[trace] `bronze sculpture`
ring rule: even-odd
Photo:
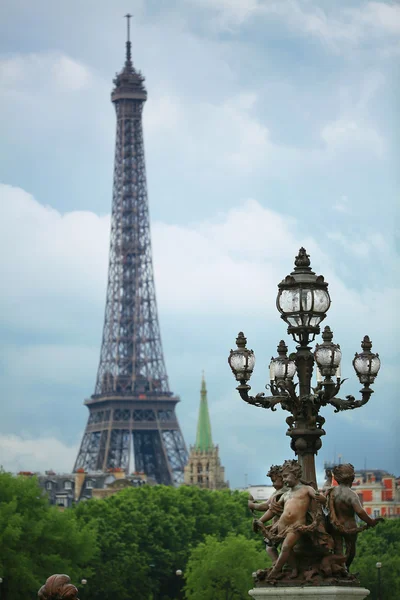
[[[251,495],[248,504],[253,513],[254,510],[265,512],[269,510],[272,502],[277,500],[287,490],[284,487],[282,471],[282,466],[278,465],[272,465],[266,475],[271,479],[275,491],[267,501],[260,503],[255,503]],[[264,537],[264,541],[266,545],[266,552],[274,563],[277,560],[279,556],[276,542],[272,542],[268,537]],[[274,520],[276,521],[279,517],[275,515]]]
[[[78,589],[70,583],[71,581],[69,576],[64,574],[54,574],[47,579],[45,584],[39,589],[38,596],[39,600],[79,600],[78,595]]]
[[[333,475],[339,486],[331,487],[328,493],[329,523],[331,532],[335,542],[335,550],[339,553],[343,553],[343,543],[345,547],[346,565],[348,569],[355,558],[357,535],[361,532],[369,527],[375,527],[378,522],[383,521],[382,518],[372,519],[363,508],[357,494],[351,488],[354,478],[354,467],[350,464],[342,464],[333,468]],[[360,527],[357,526],[355,515],[367,524]]]
[[[356,493],[350,489],[354,476],[354,469],[352,465],[340,465],[332,470],[339,485],[326,488],[324,494],[303,482],[301,465],[295,460],[287,460],[280,469],[283,485],[267,502],[256,504],[249,500],[249,508],[257,510],[267,509],[262,518],[253,521],[253,530],[261,532],[274,551],[269,553],[273,562],[272,567],[256,572],[256,582],[260,585],[358,585],[358,579],[348,571],[354,556],[357,533],[374,526],[384,519],[371,519],[363,509]],[[355,519],[355,513],[366,522],[365,526],[357,527]],[[327,515],[321,509],[327,506]],[[268,525],[264,525],[268,521],[272,522]],[[281,546],[279,554],[277,546]]]

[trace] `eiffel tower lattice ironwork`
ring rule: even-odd
[[[88,471],[106,471],[111,468],[121,468],[127,472],[134,470],[142,472],[162,484],[176,484],[182,482],[184,466],[187,460],[187,451],[175,412],[176,403],[180,400],[170,391],[164,360],[159,327],[153,273],[142,125],[142,109],[147,97],[143,76],[134,68],[131,58],[131,45],[129,33],[129,15],[127,15],[128,29],[125,64],[122,70],[115,78],[111,99],[116,108],[117,123],[108,282],[104,326],[99,367],[94,395],[85,401],[90,413],[74,469],[82,468]]]

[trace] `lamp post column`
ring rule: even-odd
[[[381,562],[377,562],[376,565],[378,577],[378,585],[377,596],[377,600],[381,600],[381,572],[382,564]]]
[[[313,371],[314,359],[313,355],[310,349],[307,345],[300,345],[297,350],[295,360],[299,383],[299,398],[300,404],[299,409],[295,415],[295,421],[292,427],[287,431],[287,435],[291,437],[291,448],[298,455],[298,459],[303,471],[303,480],[317,488],[315,462],[315,456],[322,445],[321,436],[325,435],[325,431],[321,428],[316,428],[315,417],[312,413],[312,404],[304,400],[311,395],[311,380]]]

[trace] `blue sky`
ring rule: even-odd
[[[238,396],[226,359],[238,331],[244,330],[257,357],[253,391],[262,391],[267,380],[269,360],[281,338],[289,340],[275,307],[276,285],[292,269],[293,259],[301,244],[310,252],[313,267],[329,281],[332,304],[327,320],[343,350],[344,395],[360,389],[350,362],[367,332],[384,362],[369,405],[341,415],[325,408],[326,432],[317,466],[339,454],[357,467],[384,468],[399,474],[397,373],[399,324],[399,188],[398,95],[400,43],[400,6],[391,2],[300,0],[213,0],[82,2],[72,0],[66,5],[48,1],[4,0],[0,8],[0,274],[3,284],[0,299],[0,381],[1,385],[0,462],[10,469],[69,470],[72,466],[87,417],[82,401],[93,392],[99,355],[105,297],[115,129],[114,109],[110,102],[113,75],[123,64],[126,11],[134,14],[132,32],[134,64],[145,74],[149,98],[144,111],[147,171],[157,294],[164,350],[172,390],[181,396],[178,414],[187,444],[194,443],[202,368],[206,373],[213,433],[231,484],[262,483],[267,467],[291,456],[282,412],[271,413],[245,405]]]

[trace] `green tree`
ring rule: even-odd
[[[188,563],[185,576],[186,582],[185,591],[187,600],[239,600],[248,598],[248,591],[253,587],[252,574],[255,570],[269,566],[270,562],[265,553],[254,540],[250,540],[242,535],[229,534],[222,542],[213,536],[207,536],[205,540],[192,550]]]
[[[400,519],[391,519],[379,524],[376,528],[367,531],[359,535],[357,546],[357,555],[352,567],[353,572],[358,572],[361,584],[371,591],[371,600],[378,600],[378,575],[376,565],[377,561],[382,563],[381,574],[381,597],[387,600],[398,600],[400,597]]]
[[[96,533],[93,524],[87,525],[78,524],[73,511],[60,512],[54,507],[50,507],[35,477],[15,477],[0,470],[0,575],[3,579],[2,590],[2,600],[24,600],[28,597],[35,597],[39,588],[49,575],[59,572],[68,573],[75,582],[91,573],[86,566],[96,552]]]
[[[92,600],[101,599],[103,594],[123,600],[134,597],[147,599],[152,596],[160,600],[175,600],[181,594],[182,580],[175,574],[177,569],[185,571],[190,549],[205,539],[205,535],[213,535],[222,540],[230,533],[240,533],[248,537],[255,536],[251,530],[251,517],[247,507],[247,495],[227,490],[213,492],[192,487],[144,486],[140,488],[128,488],[105,500],[82,503],[76,508],[77,518],[87,523],[94,521],[99,534],[100,555],[90,564],[96,575],[97,592],[88,583],[87,596]],[[258,546],[262,549],[262,540],[257,538]]]

